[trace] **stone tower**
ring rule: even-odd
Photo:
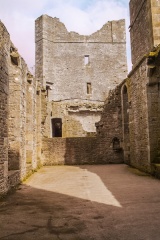
[[[52,136],[74,137],[81,136],[86,136],[91,133],[95,133],[95,122],[99,121],[104,101],[108,95],[108,92],[121,82],[126,76],[127,69],[126,60],[125,20],[114,21],[106,23],[100,30],[88,36],[80,35],[74,32],[68,32],[64,24],[60,22],[58,18],[54,18],[44,15],[36,19],[36,79],[42,84],[43,88],[47,90],[47,96],[50,103],[50,108],[44,124],[45,128],[45,136],[51,137]],[[61,129],[59,133],[55,134],[56,128],[56,123]]]

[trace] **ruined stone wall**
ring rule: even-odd
[[[136,0],[131,0],[130,3],[131,29],[131,44],[133,69],[129,75],[129,78],[126,82],[129,105],[128,109],[129,115],[129,141],[127,136],[128,145],[124,144],[124,152],[129,147],[128,151],[130,158],[129,160],[130,164],[142,170],[157,174],[157,165],[159,162],[159,147],[160,131],[159,120],[160,122],[159,107],[160,102],[159,95],[159,78],[160,74],[159,69],[160,64],[159,51],[159,47],[153,49],[154,46],[160,44],[159,20],[160,12],[160,5],[159,1],[153,0],[141,0],[140,2]],[[126,135],[124,132],[124,143],[125,141]]]
[[[147,172],[153,173],[154,163],[159,163],[160,149],[159,141],[160,139],[160,96],[159,85],[160,67],[158,66],[152,69],[148,68],[146,58],[129,74],[129,78],[125,83],[126,87],[127,85],[129,104],[130,104],[129,111],[129,131],[130,161],[129,163],[133,166]],[[160,66],[160,58],[158,61]],[[125,145],[124,149],[128,147]],[[124,141],[125,139],[125,133],[124,135]]]
[[[85,36],[72,32],[68,32],[64,24],[59,21],[59,19],[50,17],[45,14],[36,20],[36,77],[42,82],[45,87],[47,83],[53,83],[49,98],[51,100],[81,99],[92,100],[100,100],[104,101],[109,90],[115,87],[121,80],[125,78],[127,70],[126,61],[125,29],[124,20],[108,22],[98,31],[89,36]],[[87,94],[87,83],[92,83],[92,94]],[[88,64],[85,64],[84,57],[89,55]]]
[[[26,110],[25,112],[26,102],[26,78],[25,74],[27,74],[27,72],[25,73],[26,70],[22,60],[21,64],[21,59],[18,53],[17,54],[17,64],[11,61],[9,68],[9,76],[10,80],[9,87],[9,170],[22,170],[22,174],[23,176],[26,168],[26,156],[25,151],[26,153],[25,139],[25,135],[24,135],[26,130],[25,126]]]
[[[51,111],[49,115],[50,116],[49,123],[50,124],[48,132],[49,132],[49,137],[53,136],[52,135],[52,130],[51,121],[54,117],[61,118],[62,120],[62,137],[79,137],[79,136],[83,137],[93,134],[91,135],[95,134],[96,129],[95,128],[95,120],[96,122],[100,120],[101,113],[103,109],[103,103],[91,102],[87,103],[82,101],[71,101],[67,100],[69,101],[52,102]]]
[[[160,177],[160,171],[159,167],[160,159],[160,90],[159,86],[160,74],[160,56],[159,47],[157,47],[157,54],[155,58],[154,57],[155,62],[155,66],[154,68],[150,68],[149,64],[148,67],[147,71],[148,77],[147,91],[148,111],[148,122],[149,130],[148,128],[149,133],[150,153],[151,172],[155,175],[159,177]],[[148,59],[147,62],[148,64]]]
[[[97,146],[96,150],[98,151],[99,155],[100,158],[104,159],[108,163],[119,163],[123,162],[123,141],[122,120],[122,115],[121,94],[121,88],[122,84],[118,85],[115,89],[111,91],[106,101],[105,102],[104,109],[102,113],[101,119],[97,124],[96,122],[97,134]]]
[[[48,99],[46,94],[46,90],[44,89],[42,89],[41,92],[40,100],[41,102],[41,110],[40,108],[41,114],[41,136],[48,137],[47,133],[49,121],[47,121],[49,116],[48,111]]]
[[[132,64],[135,65],[146,53],[150,51],[153,46],[153,33],[152,24],[151,5],[151,0],[131,0],[130,3],[130,30],[131,46]]]
[[[41,154],[42,138],[41,123],[42,125],[41,120],[42,113],[41,110],[41,89],[38,83],[36,90],[36,98],[35,96],[36,105],[35,114],[36,114],[35,118],[36,122],[36,149],[37,157],[36,155],[37,162],[37,166],[40,166],[41,164]]]
[[[152,48],[160,43],[160,27],[159,23],[160,13],[160,5],[159,1],[155,0],[131,0],[130,3],[130,30],[131,42],[132,62],[134,66],[143,56],[149,52]]]
[[[23,179],[26,175],[29,172],[37,166],[36,141],[36,85],[35,80],[30,73],[26,64],[19,54],[15,48],[11,42],[11,46],[17,59],[17,62],[15,62],[11,59],[9,69],[9,76],[10,80],[9,87],[9,170],[19,170],[20,174],[20,178]]]
[[[148,128],[149,130],[148,121],[148,111],[147,90],[147,86],[148,80],[146,72],[147,69],[146,64],[146,60],[144,60],[133,72],[129,77],[126,84],[127,86],[128,98],[130,103],[129,116],[129,129],[130,141],[129,145],[130,149],[130,164],[142,170],[149,171],[150,165],[150,161],[149,150],[150,146],[149,139],[149,133]],[[125,134],[124,137],[125,139]]]
[[[96,138],[87,137],[83,138],[82,137],[80,138],[47,138],[43,139],[42,150],[42,154],[43,164],[46,165],[55,165],[64,164],[68,165],[81,164],[91,164],[102,163],[100,158],[99,160],[99,153],[95,151],[94,151],[97,145],[96,140]]]
[[[121,89],[121,85],[114,89],[110,94],[104,106],[104,111],[103,109],[101,120],[96,124],[97,128],[97,137],[85,137],[49,138],[43,138],[42,145],[42,154],[43,164],[47,165],[66,164],[90,164],[123,163],[123,137],[122,124]],[[61,116],[61,109],[59,114],[57,112],[57,116]],[[57,108],[58,110],[61,108]]]
[[[36,95],[36,82],[34,77],[29,73],[27,73],[26,84],[26,131],[25,135],[26,147],[26,163],[32,166],[32,167],[34,170],[37,166],[37,131],[36,124],[37,126],[36,113],[37,106]]]
[[[39,129],[39,124],[37,128],[37,121],[40,122],[41,115],[36,116],[36,112],[38,112],[36,104],[36,91],[37,85],[35,79],[29,71],[24,59],[19,55],[18,51],[11,41],[8,33],[4,25],[0,21],[0,95],[1,101],[0,110],[0,132],[1,130],[0,147],[0,194],[2,194],[18,183],[23,179],[37,167],[37,155],[40,151],[37,147],[38,138],[37,133]]]
[[[95,120],[96,122],[100,120],[101,113],[103,109],[103,102],[98,103],[95,101],[87,103],[85,101],[71,100],[54,102],[56,101],[49,102],[48,99],[47,92],[46,90],[42,90],[41,95],[41,132],[43,137],[52,137],[52,119],[57,118],[63,119],[62,120],[62,137],[75,137],[96,136]]]
[[[159,64],[155,67],[153,75],[149,77],[148,81],[147,90],[148,111],[148,117],[149,133],[150,153],[150,163],[152,164],[151,167],[154,168],[154,163],[156,164],[160,163],[160,87],[159,83],[160,77],[160,57],[159,55],[158,63]],[[154,169],[150,169],[153,171],[154,171]],[[160,175],[160,170],[159,172],[159,177]]]
[[[8,98],[9,86],[8,67],[8,56],[9,46],[10,40],[9,35],[5,27],[1,21],[0,24],[0,194],[5,193],[8,189]]]
[[[114,153],[112,155],[110,149],[107,149],[107,144],[108,144],[104,138],[102,138],[99,142],[99,139],[95,137],[81,137],[79,138],[43,138],[42,141],[42,163],[49,166],[52,165],[59,165],[90,164],[97,164],[118,163],[122,163],[123,161],[123,155],[121,158],[121,153],[111,151]]]
[[[96,132],[95,123],[100,120],[100,109],[108,94],[109,90],[113,88],[118,84],[126,77],[127,68],[126,63],[125,27],[124,20],[108,22],[98,31],[89,36],[84,36],[74,32],[68,32],[64,24],[59,21],[59,19],[44,15],[36,20],[36,78],[43,86],[44,90],[46,89],[49,102],[51,101],[55,102],[50,109],[49,114],[52,112],[52,116],[47,116],[44,124],[45,136],[50,136],[51,132],[51,118],[58,118],[58,114],[62,118],[63,126],[62,132],[64,137],[81,137],[86,136],[91,133]]]
[[[151,0],[151,3],[152,17],[153,32],[153,36],[154,46],[155,46],[159,44],[160,44],[160,22],[159,24],[160,20],[159,21],[160,17],[160,2],[156,0]]]

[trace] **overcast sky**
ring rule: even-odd
[[[129,35],[128,31],[129,21],[129,9],[128,11],[129,0],[0,0],[0,18],[7,28],[10,34],[12,41],[17,48],[22,57],[23,57],[30,68],[35,65],[35,44],[34,31],[35,19],[43,14],[47,14],[51,16],[60,18],[60,21],[64,23],[68,31],[75,31],[81,34],[87,35],[92,33],[96,31],[102,27],[106,22],[112,20],[116,20],[124,18],[126,19],[127,41],[128,63],[130,71],[131,66],[129,48],[130,50],[129,41]]]

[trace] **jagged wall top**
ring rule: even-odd
[[[116,21],[111,21],[104,24],[102,28],[96,32],[90,35],[81,35],[75,32],[68,32],[65,26],[62,22],[61,23],[57,17],[53,18],[47,15],[41,15],[36,21],[36,42],[37,42],[42,39],[46,39],[53,42],[110,42],[108,43],[116,42],[114,43],[121,42],[125,42],[125,21],[124,19]]]

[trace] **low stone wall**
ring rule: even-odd
[[[65,157],[66,139],[64,138],[44,138],[42,142],[42,164],[45,165],[61,165],[65,164]]]
[[[43,141],[42,148],[43,164],[46,165],[53,165],[70,164],[68,165],[77,164],[81,164],[94,163],[94,157],[92,156],[93,150],[96,146],[96,138],[44,138]]]
[[[94,164],[98,162],[98,158],[97,160],[95,153],[94,155],[94,149],[96,149],[97,143],[96,138],[67,138],[66,141],[66,146],[65,159],[65,163],[70,165],[71,164]]]
[[[43,164],[46,165],[64,165],[62,164],[70,165],[93,164],[97,164],[118,163],[122,163],[124,158],[120,155],[123,154],[118,152],[114,154],[114,159],[111,155],[111,151],[113,154],[113,150],[111,148],[110,151],[105,147],[106,143],[106,142],[105,138],[99,139],[100,138],[90,137],[85,137],[83,138],[44,138],[42,142],[42,154]]]

